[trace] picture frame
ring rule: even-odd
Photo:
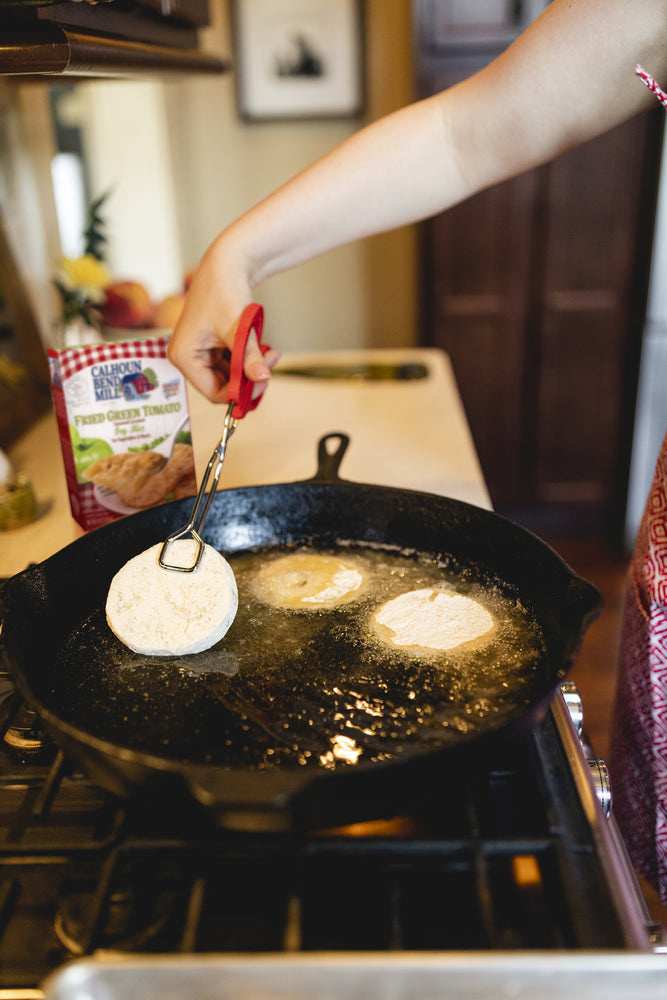
[[[361,0],[233,0],[233,15],[237,101],[241,116],[248,121],[355,117],[362,112],[364,100],[363,44]]]

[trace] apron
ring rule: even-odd
[[[663,903],[667,903],[667,435],[663,442],[629,570],[625,604],[618,680],[612,727],[610,769],[614,814],[633,864],[659,894]]]

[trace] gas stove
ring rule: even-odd
[[[528,739],[497,741],[472,756],[465,768],[450,769],[445,761],[429,775],[426,795],[396,788],[397,813],[333,829],[300,830],[297,834],[257,834],[220,829],[204,810],[174,814],[168,801],[122,801],[100,790],[61,753],[8,683],[0,712],[0,998],[43,995],[62,988],[62,977],[113,969],[159,968],[169,955],[202,972],[197,959],[255,963],[280,956],[291,965],[336,956],[343,967],[352,958],[384,955],[389,963],[419,956],[491,956],[521,960],[548,953],[584,956],[599,952],[650,957],[649,969],[657,969],[656,931],[648,919],[613,824],[601,806],[564,696],[559,692],[548,715]]]
[[[592,781],[605,770],[582,745],[581,709],[573,690],[559,691],[541,724],[523,741],[496,740],[455,766],[445,756],[420,784],[396,781],[393,812],[383,808],[333,829],[251,833],[220,828],[204,808],[174,809],[168,800],[123,801],[101,790],[55,746],[7,679],[0,678],[0,1000],[46,997],[52,1000],[147,1000],[196,996],[222,1000],[256,997],[420,1000],[439,996],[551,998],[574,995],[585,998],[667,997],[667,963],[658,928],[651,924],[615,826],[604,783]],[[348,432],[353,442],[344,470],[349,479],[423,490],[490,506],[448,360],[441,352],[420,350],[288,356],[263,405],[230,451],[224,486],[291,481],[309,476],[312,442],[333,429]],[[9,576],[73,540],[53,421],[43,421],[21,446],[39,498],[51,502],[50,516],[29,526],[2,549],[0,572]],[[294,372],[316,361],[319,365],[420,363],[428,374],[396,381]],[[219,410],[193,395],[190,411],[199,469],[219,434]]]

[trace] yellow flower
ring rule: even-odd
[[[85,254],[75,259],[63,257],[60,263],[61,270],[71,287],[78,287],[104,289],[110,282],[110,276],[104,264],[91,254]]]

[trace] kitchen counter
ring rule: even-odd
[[[228,448],[221,480],[221,488],[297,481],[310,478],[315,474],[317,443],[327,433],[344,432],[352,439],[339,473],[344,479],[441,494],[489,509],[491,505],[447,354],[435,349],[390,349],[386,350],[285,353],[260,406],[240,423]],[[31,479],[38,502],[38,517],[32,524],[0,534],[0,576],[8,577],[22,570],[30,562],[43,560],[84,533],[71,516],[55,416],[51,412],[39,420],[8,453],[14,469]],[[399,364],[422,363],[429,370],[426,378],[403,381],[317,378],[279,373],[281,369],[330,364]],[[189,406],[197,472],[200,476],[221,433],[224,411],[189,388]]]

